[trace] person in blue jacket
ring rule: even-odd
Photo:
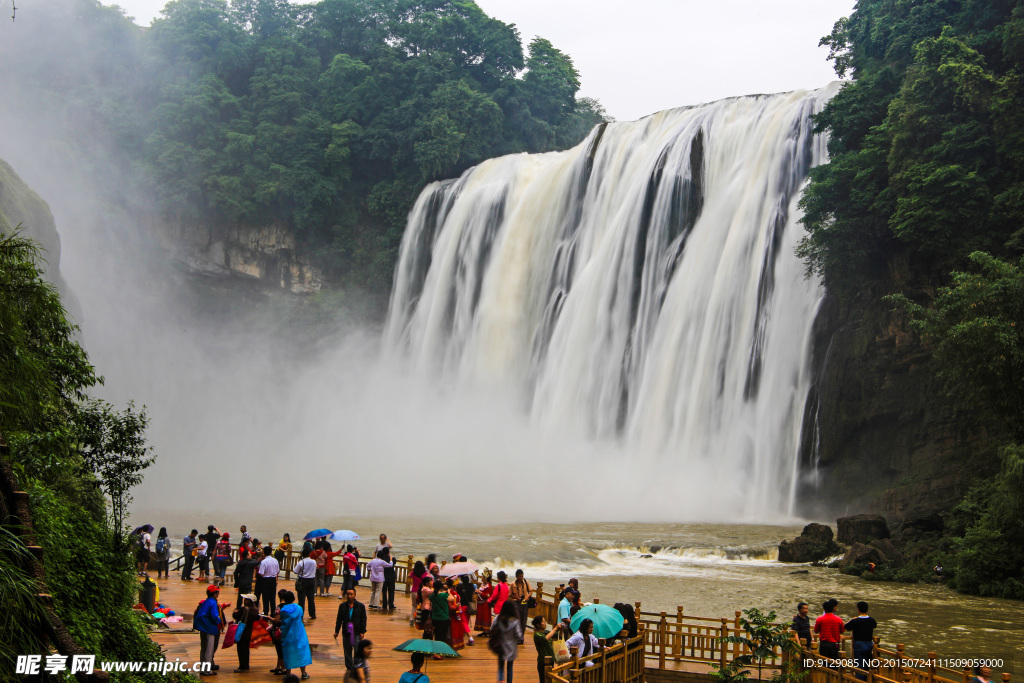
[[[219,635],[224,626],[224,622],[218,602],[220,591],[217,585],[209,585],[207,589],[207,597],[199,606],[194,616],[193,627],[200,632],[201,646],[200,661],[209,663],[208,670],[200,671],[201,675],[215,675],[218,666],[214,664],[214,657],[219,641]]]
[[[298,667],[302,673],[301,679],[311,678],[305,668],[312,663],[310,647],[307,634],[302,620],[303,616],[303,609],[295,601],[295,594],[288,590],[284,598],[285,604],[281,607],[276,620],[280,623],[283,660],[286,674],[290,673],[290,669]]]

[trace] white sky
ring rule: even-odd
[[[741,95],[820,87],[835,79],[825,48],[817,47],[819,39],[830,32],[834,21],[851,13],[856,0],[567,0],[476,0],[488,15],[518,26],[525,44],[538,34],[572,57],[582,79],[581,95],[598,98],[614,118],[628,121],[659,110]],[[166,0],[118,0],[118,4],[141,25],[148,25],[164,5]]]

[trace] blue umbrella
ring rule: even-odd
[[[351,530],[336,530],[328,537],[333,540],[342,541],[360,540],[360,536]]]
[[[393,648],[394,651],[419,653],[439,655],[445,657],[455,658],[462,657],[455,650],[443,642],[439,641],[422,639],[411,639]]]
[[[303,537],[303,540],[310,540],[315,538],[319,538],[331,535],[331,532],[329,529],[321,528],[320,529],[316,529],[309,532]]]
[[[604,604],[591,604],[583,607],[571,618],[570,626],[574,631],[578,631],[583,620],[590,619],[593,623],[593,635],[598,638],[611,638],[622,630],[624,622],[624,616],[612,607]]]

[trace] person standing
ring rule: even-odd
[[[239,665],[234,673],[241,673],[249,671],[249,664],[250,646],[253,626],[259,618],[259,614],[255,604],[256,597],[251,593],[240,595],[240,604],[231,616],[243,630],[241,635],[237,635],[235,640]],[[248,561],[255,561],[250,557]]]
[[[315,603],[317,567],[316,561],[311,556],[312,551],[306,547],[302,553],[302,559],[292,568],[297,578],[298,598],[298,606],[304,610],[308,599],[308,613],[311,619],[316,619]]]
[[[165,578],[169,578],[169,566],[170,542],[166,527],[161,527],[157,539],[155,546],[155,556],[157,567],[157,578],[159,579],[162,573]]]
[[[377,609],[381,609],[381,598],[384,581],[384,572],[386,568],[392,566],[392,562],[388,559],[388,549],[385,547],[377,553],[375,558],[368,563],[367,567],[371,584],[371,597],[369,605],[369,609],[373,610]]]
[[[434,639],[439,640],[451,646],[450,618],[451,619],[448,589],[443,580],[436,580],[433,585],[434,589],[429,598],[431,613],[431,620],[433,627]]]
[[[252,541],[252,537],[247,530],[247,525],[241,525],[239,530],[241,535],[239,545]]]
[[[261,562],[250,555],[239,561],[235,566],[234,573],[234,583],[238,594],[237,607],[243,607],[243,599],[246,594],[251,594],[253,590],[253,580],[260,563]],[[255,607],[256,599],[254,595],[253,602]]]
[[[222,587],[225,581],[226,569],[232,562],[231,551],[231,546],[229,533],[225,532],[217,543],[214,552],[214,563],[216,579],[219,583]]]
[[[153,529],[147,525],[138,536],[137,544],[138,548],[137,552],[138,576],[144,576],[148,569],[148,564],[150,559],[151,543],[151,536],[149,532],[145,531],[145,528]]]
[[[873,639],[873,634],[878,622],[868,614],[869,606],[867,602],[861,601],[857,603],[858,615],[845,624],[845,631],[852,632],[853,646],[853,655],[856,668],[867,670],[872,656],[874,644]],[[857,673],[857,679],[866,680],[866,674]]]
[[[208,532],[203,536],[207,543],[209,550],[208,554],[212,557],[213,553],[212,552],[221,537],[221,534],[217,528],[213,525],[208,525]]]
[[[290,553],[292,549],[292,545],[289,533],[284,533],[281,541],[280,541],[274,556],[278,560],[279,564],[283,562],[288,553]]]
[[[990,683],[991,675],[991,668],[986,666],[975,666],[973,670],[974,676],[971,683]]]
[[[394,600],[397,577],[397,571],[395,567],[395,558],[391,557],[390,551],[384,548],[381,552],[383,553],[382,557],[388,564],[384,569],[384,578],[382,600],[382,609],[392,611],[396,608]]]
[[[271,556],[271,547],[268,545],[263,548],[264,556],[257,571],[259,588],[258,599],[263,600],[263,612],[272,617],[276,610],[275,598],[277,591],[277,580],[280,570],[280,565],[276,559]]]
[[[353,586],[345,591],[345,600],[339,607],[334,635],[335,640],[344,629],[342,641],[347,669],[354,669],[353,649],[360,641],[364,639],[367,626],[367,613],[364,605],[356,600],[356,590]]]
[[[333,580],[337,573],[335,561],[335,557],[344,553],[344,549],[343,545],[338,551],[333,551],[331,544],[325,539],[323,546],[325,552],[324,591],[325,596],[331,595],[330,591],[333,584]]]
[[[459,577],[459,582],[455,590],[459,597],[460,606],[463,627],[465,630],[468,640],[468,644],[472,646],[475,642],[472,633],[472,629],[471,614],[476,610],[471,608],[476,602],[477,586],[473,584],[469,575],[463,575]]]
[[[839,603],[834,599],[830,599],[823,604],[823,615],[817,618],[814,625],[814,632],[819,635],[819,651],[821,655],[833,659],[838,659],[840,655],[840,646],[845,625],[842,619],[833,612]]]
[[[488,602],[489,608],[493,608],[495,616],[500,613],[510,594],[510,588],[507,582],[507,574],[503,571],[499,571],[496,575],[498,582],[494,587],[494,591]]]
[[[802,645],[808,649],[811,649],[811,627],[808,614],[809,612],[809,605],[804,602],[799,602],[797,608],[797,613],[794,615],[790,629],[796,633]]]
[[[446,589],[448,596],[449,618],[449,643],[452,648],[457,651],[463,649],[465,646],[466,635],[469,631],[466,627],[463,617],[461,601],[458,593],[455,589],[455,583],[453,578],[449,577],[445,580]]]
[[[379,536],[379,542],[376,546],[374,552],[375,558],[382,549],[388,548],[389,554],[393,554],[393,545],[392,543],[385,534],[381,533]]]
[[[517,569],[515,574],[516,578],[510,590],[510,598],[517,608],[519,622],[524,625],[528,622],[529,606],[529,600],[532,595],[532,591],[529,584],[525,579],[523,569]],[[523,645],[522,638],[518,644]]]
[[[523,635],[523,629],[518,620],[518,612],[512,603],[507,601],[502,603],[502,608],[492,625],[489,646],[498,657],[498,683],[505,681],[507,676],[508,683],[512,683],[513,677],[513,667],[518,648],[518,643]]]
[[[197,529],[192,529],[189,535],[185,537],[183,544],[183,551],[184,563],[181,578],[184,582],[193,580],[191,574],[195,561],[197,541],[196,537],[198,533]]]
[[[491,607],[489,601],[494,591],[493,582],[489,570],[485,570],[482,574],[482,585],[478,592],[477,611],[475,625],[475,630],[483,632],[480,634],[484,637],[489,637],[489,631],[492,621]]]
[[[206,591],[207,597],[198,608],[194,616],[193,628],[200,632],[200,662],[209,663],[210,671],[201,671],[201,675],[215,675],[214,667],[214,656],[217,648],[220,632],[223,628],[218,601],[220,590],[216,585],[209,585]]]
[[[316,566],[315,577],[315,592],[318,597],[324,595],[325,557],[325,552],[323,548],[324,539],[317,540],[312,550],[307,556],[314,561]],[[301,606],[302,599],[300,595],[299,601]]]
[[[343,556],[343,591],[346,595],[349,588],[354,588],[356,583],[355,578],[355,572],[358,566],[358,556],[354,553],[355,548],[351,545],[347,545],[345,554]]]
[[[420,606],[420,591],[422,584],[422,580],[428,573],[424,564],[422,561],[416,561],[411,571],[411,596],[412,606],[410,621],[410,625],[414,624],[416,614]]]
[[[532,623],[534,630],[533,640],[537,653],[537,668],[539,676],[539,683],[546,683],[545,672],[546,658],[550,657],[554,664],[554,651],[551,641],[563,633],[563,625],[559,623],[549,630],[546,620],[542,615],[538,615],[533,618]]]
[[[304,680],[310,678],[305,668],[312,663],[310,646],[303,621],[303,609],[295,603],[295,594],[286,590],[284,598],[285,602],[282,606],[276,619],[280,623],[283,661],[286,676],[294,668],[300,668]]]
[[[197,549],[197,558],[199,565],[199,580],[208,582],[209,560],[210,551],[211,549],[205,536],[199,536],[199,541]]]

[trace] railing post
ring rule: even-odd
[[[412,577],[411,572],[413,568],[414,564],[413,559],[413,555],[407,555],[407,562],[405,582],[405,593],[410,595],[411,591],[411,581]]]
[[[674,637],[674,661],[680,661],[684,653],[685,643],[682,627],[684,606],[678,605],[676,615],[676,627]]]
[[[741,612],[737,610],[734,613],[734,629],[737,636],[739,635],[740,628],[740,622]],[[741,654],[740,649],[740,643],[733,643],[733,657],[734,659]]]
[[[1000,675],[1002,676],[1001,677],[1002,683],[1010,683],[1011,678],[1010,677],[1010,673],[1006,672],[1005,672]]]
[[[606,639],[601,638],[599,641],[599,645],[601,653],[600,666],[601,670],[600,679],[600,683],[609,683],[608,678],[607,660]]]
[[[935,662],[937,658],[937,653],[933,652],[929,652],[928,655],[929,660],[928,675],[928,679],[929,683],[934,683],[936,676],[936,669]]]
[[[720,668],[724,668],[726,665],[726,653],[728,644],[722,640],[719,653],[719,662]],[[721,618],[721,638],[724,639],[728,637],[728,620],[725,618]]]
[[[667,626],[667,617],[666,612],[660,612],[659,631],[659,669],[665,670],[666,657],[665,646],[666,646]]]

